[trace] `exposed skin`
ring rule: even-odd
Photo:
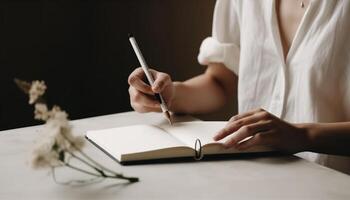
[[[224,144],[228,148],[236,148],[243,151],[256,145],[266,145],[284,151],[292,153],[307,151],[350,156],[350,122],[328,123],[296,124],[292,124],[285,121],[258,107],[256,110],[234,116],[228,122],[225,128],[217,133],[213,133],[214,140],[220,140],[224,138],[229,137],[228,141]],[[204,73],[200,75],[183,82],[173,82],[168,74],[152,70],[155,81],[152,87],[144,82],[145,77],[140,67],[131,73],[128,81],[130,85],[129,90],[131,106],[138,112],[161,112],[160,107],[153,94],[158,93],[162,94],[171,111],[176,113],[197,114],[202,114],[212,112],[220,108],[225,106],[229,99],[232,99],[234,90],[237,86],[237,76],[221,63],[210,63]],[[277,1],[276,10],[279,22],[280,33],[285,57],[287,56],[296,31],[303,16],[306,8],[309,4],[309,0],[304,0],[305,8],[300,7],[300,1],[282,0]],[[252,138],[241,142],[241,141],[248,137]]]

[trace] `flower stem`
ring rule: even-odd
[[[119,174],[115,172],[114,171],[107,168],[101,165],[97,162],[94,160],[84,152],[80,150],[77,150],[79,153],[91,162],[100,168],[104,170],[114,174]]]
[[[95,165],[97,166],[94,166],[93,166],[96,170],[96,167],[101,168],[98,170],[104,170],[108,172],[113,174],[117,174],[122,175],[113,171],[101,165],[97,162],[94,160],[84,152],[80,149],[77,147],[76,146],[70,139],[65,136],[67,135],[62,134],[62,135],[70,144],[70,145],[84,157],[88,160]],[[90,166],[92,165],[89,165],[90,163],[89,164],[84,160],[85,161],[81,161]]]
[[[77,167],[72,165],[68,163],[64,163],[65,165],[66,166],[70,168],[81,172],[84,173],[94,176],[98,177],[102,177],[102,175],[91,172]]]
[[[95,170],[102,175],[106,175],[105,174],[102,169],[100,169],[88,162],[76,155],[72,152],[68,150],[67,153],[68,153],[74,158],[75,158],[88,166]]]
[[[136,177],[127,177],[121,174],[115,172],[101,165],[97,162],[95,161],[86,154],[83,151],[76,147],[76,145],[68,138],[63,134],[62,135],[71,145],[74,149],[75,149],[83,156],[91,162],[97,166],[94,166],[83,159],[77,156],[71,152],[67,150],[67,152],[71,154],[74,158],[76,158],[87,165],[91,167],[99,173],[100,174],[97,174],[78,168],[69,164],[70,163],[65,163],[66,165],[67,166],[73,169],[95,176],[103,177],[108,178],[124,179],[129,181],[130,182],[137,182],[140,180]],[[103,170],[107,171],[113,175],[110,175],[106,174]]]
[[[109,178],[120,179],[128,180],[130,182],[137,182],[140,180],[136,177],[127,177],[120,174],[117,174],[113,176],[108,175],[104,174],[97,174],[80,168],[72,165],[68,163],[64,163],[64,165],[70,168],[78,171],[84,173],[97,177]]]
[[[94,176],[93,178],[84,180],[70,180],[66,182],[59,181],[56,177],[56,172],[55,168],[57,167],[53,167],[51,168],[52,174],[52,176],[54,180],[57,184],[66,185],[70,185],[75,183],[80,184],[89,184],[94,183],[101,182],[105,179],[101,177],[96,177]]]

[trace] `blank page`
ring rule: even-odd
[[[110,129],[93,131],[89,131],[86,135],[87,137],[110,154],[116,157],[119,161],[122,154],[126,154],[142,152],[155,150],[167,148],[171,147],[186,146],[186,145],[172,136],[168,133],[161,129],[155,126],[151,125],[133,125],[135,126],[130,126]]]
[[[213,138],[217,132],[223,128],[224,128],[227,123],[228,122],[217,122],[219,121],[211,122],[203,122],[197,121],[199,122],[186,122],[176,123],[172,125],[174,126],[166,125],[161,127],[179,140],[183,142],[188,146],[194,148],[195,143],[196,139],[200,139],[202,146],[203,146],[210,143],[222,143],[225,141],[215,142]]]

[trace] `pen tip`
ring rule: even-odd
[[[171,125],[173,125],[172,119],[170,114],[169,111],[165,111],[167,112],[164,112],[168,121],[170,124]]]
[[[129,38],[133,37],[133,35],[134,34],[130,33],[128,35]]]

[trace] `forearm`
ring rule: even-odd
[[[205,73],[184,82],[178,82],[174,83],[174,98],[172,102],[171,109],[173,112],[191,114],[200,114],[212,112],[219,109],[225,105],[228,101],[228,100],[233,98],[234,92],[237,87],[237,83],[238,79],[236,75],[231,71],[227,67],[220,63],[211,63],[208,67]]]
[[[302,125],[306,128],[309,140],[309,145],[308,150],[315,152],[340,155],[345,155],[350,156],[350,122],[340,122],[338,123],[328,123],[310,124]]]
[[[227,103],[227,99],[226,94],[221,86],[212,77],[207,74],[204,74],[191,79],[184,82],[175,82],[174,85],[175,88],[174,93],[175,93],[173,102],[171,108],[173,112],[181,113],[194,114],[198,114],[212,112],[218,109]]]

